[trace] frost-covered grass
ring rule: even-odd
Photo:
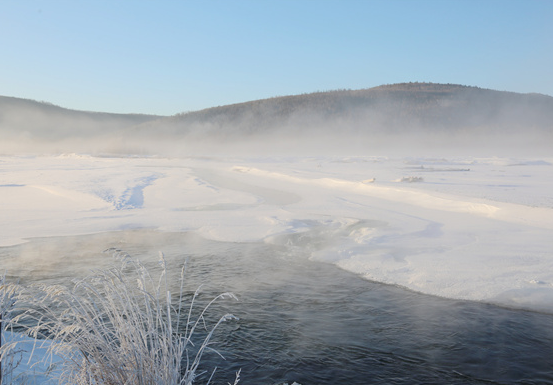
[[[11,316],[13,307],[19,294],[19,287],[15,284],[7,282],[5,273],[0,276],[0,385],[10,383],[13,377],[13,371],[17,364],[17,349],[6,350],[5,355],[2,349],[3,344],[6,345],[6,341],[3,337],[3,333],[5,329],[7,330],[11,322]]]
[[[226,314],[212,323],[206,321],[207,312],[215,301],[225,298],[236,298],[232,293],[224,293],[215,297],[196,316],[194,307],[199,295],[199,289],[191,296],[187,304],[184,286],[186,264],[182,268],[180,278],[180,291],[174,301],[170,290],[165,259],[160,253],[160,272],[156,275],[139,262],[127,256],[123,259],[120,267],[100,271],[93,275],[77,282],[70,288],[58,285],[34,285],[26,288],[19,300],[25,304],[26,310],[10,319],[10,325],[23,326],[30,337],[35,338],[36,346],[47,341],[46,352],[41,359],[47,361],[53,356],[62,361],[52,373],[64,384],[126,384],[131,385],[160,384],[192,384],[201,374],[207,381],[211,373],[200,367],[203,355],[209,351],[216,352],[211,346],[213,333],[222,322],[235,318],[232,314]],[[3,356],[7,357],[17,349],[17,341],[2,347]]]

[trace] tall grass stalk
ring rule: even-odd
[[[26,333],[38,340],[51,340],[47,353],[61,358],[60,383],[68,384],[145,385],[164,385],[191,384],[201,375],[200,364],[204,353],[215,350],[211,348],[213,333],[222,322],[237,318],[228,313],[207,326],[206,314],[215,302],[224,298],[236,298],[232,293],[223,293],[212,299],[196,317],[193,310],[201,289],[196,290],[189,303],[185,303],[184,287],[186,264],[182,267],[180,278],[180,290],[178,300],[173,302],[168,282],[166,261],[160,252],[160,271],[157,276],[152,276],[147,268],[139,262],[127,256],[123,258],[121,267],[100,271],[89,277],[74,283],[73,287],[37,285],[32,287],[28,310],[14,318],[12,322],[29,325]],[[203,329],[201,340],[195,345],[192,337]]]
[[[16,284],[7,282],[5,273],[0,276],[0,385],[10,383],[13,376],[13,371],[17,366],[17,362],[16,358],[17,352],[11,342],[3,340],[2,336],[4,331],[8,329],[11,324],[11,318],[12,310],[20,294],[20,287]]]

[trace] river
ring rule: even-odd
[[[31,239],[25,244],[0,248],[0,266],[8,271],[8,279],[18,279],[24,284],[35,282],[70,285],[73,278],[83,277],[95,269],[105,269],[117,263],[106,249],[121,250],[153,267],[157,263],[158,251],[163,251],[170,266],[178,267],[188,260],[186,288],[193,290],[202,283],[206,298],[225,291],[232,291],[240,301],[224,302],[212,312],[232,312],[239,320],[225,323],[215,338],[215,347],[226,359],[211,354],[203,361],[207,368],[218,366],[214,383],[232,382],[236,371],[241,369],[240,384],[277,384],[297,382],[303,385],[320,384],[553,384],[553,315],[500,307],[483,303],[454,300],[419,294],[402,288],[368,281],[329,264],[310,261],[304,249],[291,244],[239,243],[207,241],[191,233],[163,233],[147,229],[79,236]],[[169,270],[175,283],[179,268]]]

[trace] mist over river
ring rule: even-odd
[[[167,260],[175,292],[179,291],[177,280],[181,264],[187,259],[186,290],[194,291],[201,284],[205,299],[228,290],[237,295],[239,302],[227,301],[212,309],[212,317],[228,311],[240,318],[236,321],[226,322],[216,335],[214,347],[227,359],[211,354],[203,360],[206,370],[216,365],[215,383],[225,383],[233,380],[235,372],[241,369],[241,384],[276,384],[295,381],[302,384],[479,384],[490,383],[513,384],[553,384],[553,315],[506,308],[477,302],[453,300],[420,294],[395,286],[372,282],[327,263],[310,261],[304,243],[300,248],[294,238],[274,244],[256,242],[226,242],[207,240],[192,233],[174,233],[149,230],[134,230],[79,236],[36,238],[22,244],[0,248],[0,265],[11,266],[9,279],[17,276],[23,284],[35,282],[71,285],[72,280],[118,264],[113,254],[127,253],[154,270],[158,261],[158,252],[162,250]]]

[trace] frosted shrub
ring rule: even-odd
[[[61,358],[60,382],[66,384],[153,385],[192,384],[197,377],[206,372],[200,372],[199,367],[202,356],[210,347],[212,334],[222,322],[236,317],[228,313],[208,327],[204,317],[212,304],[219,299],[236,297],[230,293],[223,293],[211,300],[195,318],[192,314],[199,290],[194,293],[188,304],[184,304],[184,290],[185,266],[181,269],[180,282],[180,292],[176,302],[172,301],[172,296],[168,287],[166,261],[160,253],[161,272],[155,277],[139,262],[128,257],[124,258],[121,267],[102,271],[76,283],[72,289],[61,286],[35,286],[28,311],[13,320],[30,324],[26,331],[31,337],[53,341],[48,352]],[[192,337],[202,329],[202,340],[197,344],[193,344]]]
[[[11,283],[7,283],[5,274],[0,276],[0,385],[11,383],[13,378],[13,370],[17,367],[18,361],[18,351],[14,349],[14,345],[11,341],[7,341],[3,336],[4,331],[8,330],[8,329],[11,324],[11,317],[12,311],[20,291],[18,285]]]

